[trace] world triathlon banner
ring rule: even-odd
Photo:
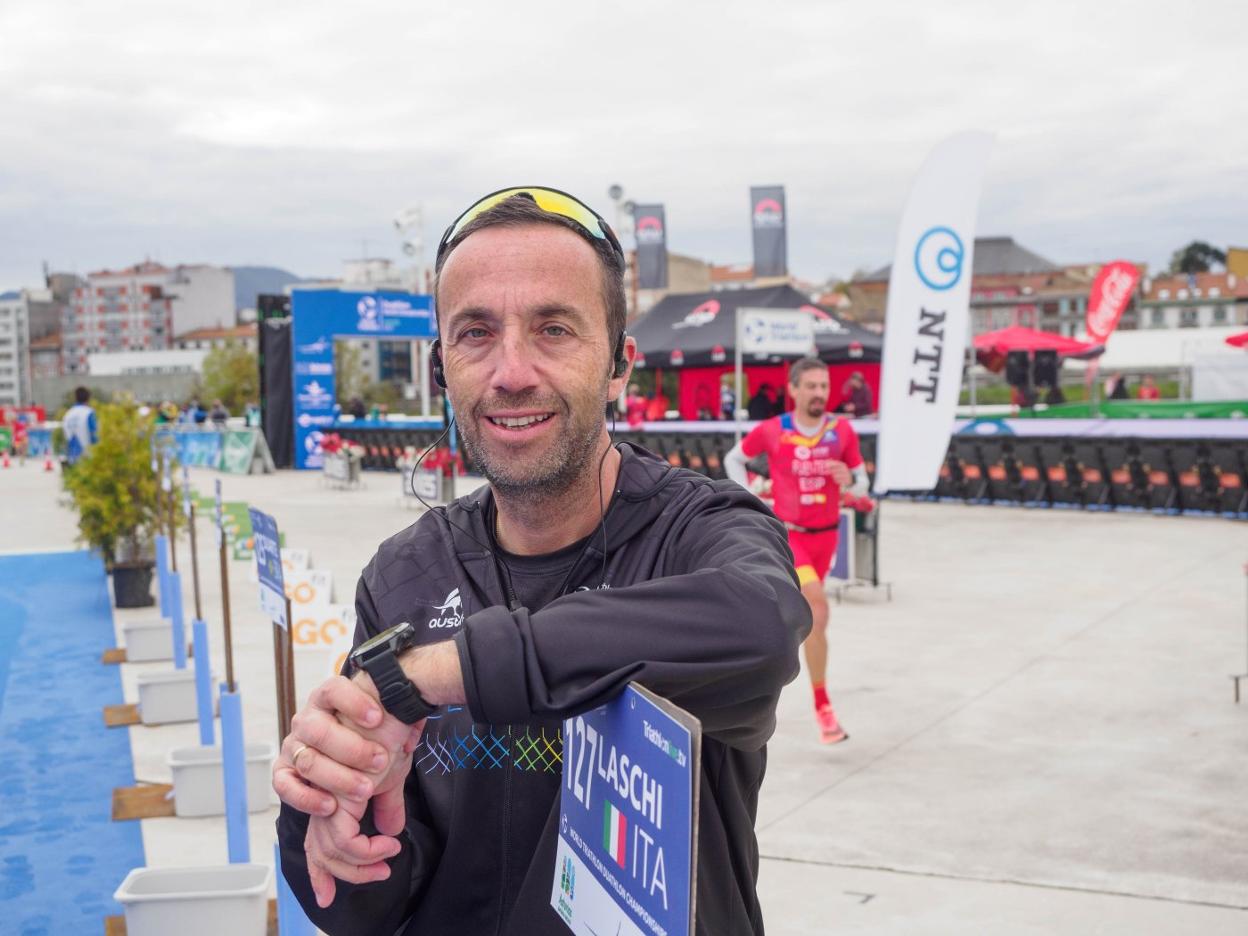
[[[751,219],[753,238],[754,277],[787,276],[787,222],[784,186],[762,186],[750,188]]]
[[[637,267],[638,289],[666,289],[668,285],[668,265],[666,235],[665,208],[661,203],[634,206],[634,234],[637,246]]]
[[[937,145],[921,168],[903,212],[890,277],[880,391],[880,430],[875,491],[931,490],[936,484],[954,421],[967,342],[975,224],[982,180],[991,145],[990,135],[964,131]]]
[[[336,391],[334,352],[334,340],[340,338],[389,339],[429,339],[437,337],[431,296],[396,292],[351,292],[329,289],[294,289],[291,302],[293,360],[292,365],[295,435],[295,468],[317,469],[323,466],[322,433],[334,423]]]

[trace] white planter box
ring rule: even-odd
[[[171,770],[177,817],[189,817],[224,815],[225,803],[222,748],[218,746],[192,746],[172,749],[167,756],[167,762]],[[275,745],[268,743],[255,743],[245,745],[245,765],[248,812],[263,812],[269,807],[272,764],[276,755]]]
[[[164,670],[138,674],[137,681],[139,699],[138,706],[141,722],[145,725],[149,725],[195,721],[198,717],[194,667],[188,665],[185,669]],[[210,684],[216,685],[215,673]],[[214,714],[216,709],[216,702],[214,698]]]
[[[114,894],[114,899],[123,905],[128,936],[222,936],[265,936],[267,925],[267,899],[273,869],[263,864],[234,864],[196,868],[139,868],[131,871]]]
[[[153,622],[128,622],[122,625],[127,662],[167,661],[173,659],[172,627],[167,621]]]

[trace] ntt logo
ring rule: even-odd
[[[965,254],[963,242],[951,228],[936,225],[925,232],[916,245],[914,259],[916,272],[924,284],[934,290],[943,291],[953,288],[961,278]]]

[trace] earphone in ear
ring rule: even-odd
[[[440,351],[440,340],[435,340],[431,347],[430,356],[433,380],[438,387],[445,390],[446,386],[445,376],[443,363]]]
[[[618,337],[613,354],[613,365],[612,378],[620,378],[624,376],[628,368],[628,362],[624,352],[625,345],[626,333],[622,330]]]

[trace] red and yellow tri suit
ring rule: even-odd
[[[852,470],[863,464],[857,435],[848,420],[825,416],[814,434],[809,436],[801,433],[791,412],[759,423],[742,441],[742,451],[749,459],[767,453],[770,471],[774,513],[785,523],[800,583],[820,582],[826,575],[836,552],[841,490],[832,475],[832,463],[839,460]]]

